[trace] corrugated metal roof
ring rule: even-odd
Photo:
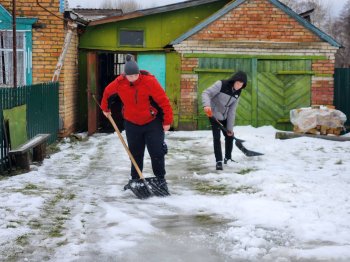
[[[141,17],[149,15],[161,13],[178,10],[205,4],[221,1],[219,0],[189,0],[191,1],[187,1],[158,7],[146,9],[139,10],[123,14],[123,15],[112,16],[101,18],[97,20],[95,20],[89,23],[89,26],[92,26],[102,24],[125,20],[133,18]]]
[[[277,0],[269,0],[271,3],[295,19],[301,24],[305,27],[313,32],[322,39],[327,42],[333,46],[338,47],[343,46],[330,36],[300,16],[287,6]],[[237,0],[224,7],[214,14],[193,28],[170,43],[172,45],[178,44],[199,31],[213,22],[226,14],[246,1],[247,0]]]
[[[119,16],[123,14],[122,9],[104,9],[84,8],[73,8],[72,10],[82,18],[85,20],[90,21],[92,21],[105,18],[106,17],[115,16]]]

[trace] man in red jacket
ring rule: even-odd
[[[140,70],[132,55],[127,55],[124,70],[124,74],[120,75],[105,88],[101,104],[102,109],[105,116],[112,113],[108,107],[109,99],[116,95],[119,96],[123,104],[123,109],[124,125],[127,138],[128,146],[140,169],[142,172],[145,148],[146,146],[150,156],[154,175],[157,177],[159,184],[167,185],[164,177],[166,173],[165,168],[165,159],[164,157],[167,152],[167,148],[164,139],[164,132],[169,130],[173,119],[173,112],[169,100],[164,91],[155,77],[146,71]],[[138,174],[134,166],[131,163],[131,179],[135,180],[139,178]]]

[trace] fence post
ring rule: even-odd
[[[350,68],[337,68],[335,69],[334,80],[334,86],[335,84],[334,93],[334,104],[336,108],[337,109],[343,112],[347,116],[347,120],[345,124],[348,128],[350,125],[350,102],[349,104],[350,98]]]

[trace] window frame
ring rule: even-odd
[[[38,19],[36,18],[16,17],[16,32],[23,33],[23,48],[19,49],[17,47],[17,52],[23,52],[23,63],[20,63],[23,69],[23,83],[20,83],[20,85],[28,85],[32,84],[32,48],[33,50],[32,43],[32,28],[33,24],[37,22]],[[0,31],[12,31],[12,15],[0,4]],[[1,85],[1,87],[9,87],[13,85],[13,83],[9,83],[11,84]],[[13,49],[8,48],[3,50],[8,52],[12,53]],[[17,55],[17,64],[19,57]]]
[[[18,82],[18,85],[24,85],[31,84],[31,76],[30,72],[29,67],[32,68],[31,61],[27,61],[30,56],[27,55],[28,52],[32,52],[28,50],[26,53],[27,47],[27,43],[26,39],[27,39],[26,31],[18,30],[16,32],[18,37],[18,33],[23,33],[21,41],[22,41],[22,48],[17,47],[16,49],[17,57],[17,69],[20,65],[23,73],[22,77],[18,75],[20,71],[18,69],[17,72],[17,80],[22,79],[23,79],[23,82]],[[13,48],[1,48],[1,45],[0,48],[0,52],[9,53],[10,53],[9,58],[10,60],[11,58],[10,64],[9,62],[5,60],[5,63],[13,65],[12,64],[13,52]],[[2,85],[0,81],[0,87],[9,87],[13,85],[13,83],[3,84]],[[12,33],[12,30],[1,30],[0,28],[0,33],[3,32],[10,32]],[[20,63],[20,58],[19,54],[22,54],[23,60],[20,64],[19,61]],[[13,72],[12,68],[10,68],[8,73],[12,74]],[[1,74],[3,74],[2,69],[1,67],[0,70]],[[18,44],[17,42],[17,46],[19,46]],[[12,34],[11,35],[12,38]]]
[[[133,29],[127,28],[120,28],[118,34],[119,46],[122,47],[145,47],[145,30],[143,29],[137,28]],[[142,43],[143,44],[122,44],[122,32],[142,32],[142,38],[143,36]]]

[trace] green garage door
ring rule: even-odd
[[[310,106],[311,96],[311,60],[267,60],[245,59],[213,58],[202,58],[199,60],[198,79],[198,129],[209,129],[209,122],[203,111],[201,94],[204,90],[218,80],[225,79],[231,76],[233,71],[242,70],[248,73],[248,84],[246,88],[242,93],[237,111],[236,120],[236,125],[249,125],[256,126],[271,125],[281,129],[290,129],[289,114],[291,109]]]
[[[289,114],[291,109],[310,106],[311,96],[311,62],[308,60],[273,61],[272,61],[264,60],[258,62],[258,66],[257,83],[258,87],[257,102],[257,126],[270,125],[283,129],[290,129]]]
[[[206,129],[210,129],[209,121],[203,111],[202,102],[202,92],[216,82],[216,81],[229,78],[235,72],[239,70],[245,71],[248,76],[248,84],[240,99],[240,103],[238,109],[237,108],[236,123],[238,125],[250,125],[252,121],[252,95],[251,97],[252,91],[251,82],[252,63],[252,59],[239,59],[217,58],[202,58],[199,60],[198,81],[198,100],[198,115],[197,128],[200,130]]]

